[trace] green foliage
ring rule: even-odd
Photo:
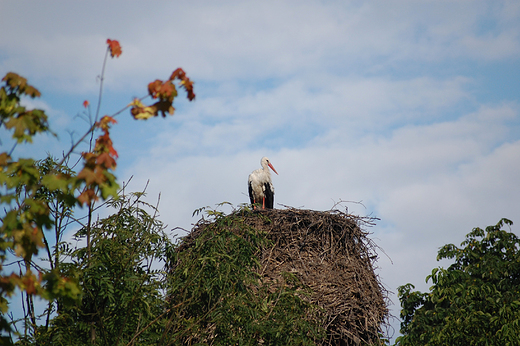
[[[83,345],[125,345],[133,339],[138,344],[155,344],[157,338],[161,335],[159,331],[160,323],[149,324],[163,313],[164,298],[162,293],[165,287],[164,271],[159,263],[174,246],[164,232],[164,225],[144,209],[155,208],[140,201],[141,194],[131,194],[109,202],[110,206],[117,209],[116,213],[95,223],[90,230],[92,242],[90,257],[86,248],[82,247],[78,249],[66,251],[69,259],[61,264],[61,270],[69,277],[75,277],[79,282],[82,293],[81,305],[64,304],[63,299],[58,298],[59,306],[56,317],[51,320],[49,328],[39,327],[34,335],[20,342],[20,344]],[[85,240],[88,229],[84,228],[76,233],[77,240]]]
[[[244,224],[237,214],[227,216],[220,212],[208,211],[215,219],[188,250],[177,251],[164,232],[164,225],[145,210],[153,207],[140,202],[141,194],[133,194],[108,202],[117,212],[95,223],[90,230],[92,244],[90,254],[84,246],[73,250],[64,247],[67,258],[60,261],[60,271],[78,282],[82,293],[81,305],[68,304],[61,295],[55,295],[58,303],[48,326],[36,326],[34,333],[20,339],[17,344],[22,345],[44,344],[49,345],[174,345],[184,344],[243,345],[313,345],[324,337],[324,332],[317,327],[318,309],[302,299],[308,292],[292,274],[285,274],[282,282],[266,282],[258,272],[260,265],[258,258],[260,248],[272,246],[264,234]],[[75,234],[79,241],[85,240],[88,230],[84,228]],[[165,258],[169,269],[165,271],[159,264]]]
[[[485,229],[475,228],[466,237],[460,248],[452,244],[446,245],[439,250],[438,259],[452,259],[456,261],[447,269],[435,268],[426,280],[433,283],[429,293],[413,291],[414,285],[408,284],[398,288],[402,308],[401,315],[402,319],[401,330],[402,336],[395,341],[397,345],[517,345],[520,332],[520,239],[514,234],[502,229],[506,225],[513,224],[510,220],[502,219],[498,224]]]
[[[12,138],[19,142],[32,142],[32,138],[35,134],[49,131],[47,116],[43,111],[38,109],[28,110],[24,107],[20,105],[21,97],[26,96],[33,98],[40,96],[40,92],[35,88],[27,83],[26,79],[14,73],[10,72],[1,80],[6,83],[0,90],[0,120],[8,130],[12,130]]]
[[[38,162],[36,158],[23,158],[13,159],[13,153],[17,145],[31,143],[35,135],[42,133],[53,134],[50,130],[47,116],[43,110],[35,109],[29,110],[20,104],[24,97],[40,97],[40,92],[28,83],[26,79],[13,72],[5,74],[0,87],[0,131],[10,133],[13,146],[10,151],[0,152],[0,221],[0,340],[3,345],[12,343],[11,337],[5,337],[4,333],[12,333],[12,326],[16,327],[17,321],[8,322],[8,299],[19,290],[25,316],[21,319],[24,325],[24,333],[15,332],[26,341],[33,337],[37,339],[42,335],[47,335],[51,313],[57,311],[60,318],[70,318],[75,326],[84,317],[73,316],[73,306],[82,296],[78,282],[87,290],[109,289],[106,297],[100,297],[114,303],[109,297],[124,297],[117,287],[105,286],[96,287],[97,275],[91,261],[100,261],[100,257],[92,251],[91,240],[97,230],[91,226],[96,203],[99,199],[106,200],[117,196],[119,188],[114,173],[118,156],[111,140],[109,130],[116,121],[113,116],[99,116],[103,83],[100,84],[100,93],[96,114],[92,117],[87,99],[83,104],[87,109],[91,122],[88,129],[63,157],[60,162],[50,159]],[[161,99],[156,108],[164,113],[165,109],[173,115],[173,101],[176,96],[174,81],[178,79],[179,87],[185,88],[189,101],[195,98],[193,83],[179,67],[165,83],[158,81],[149,84],[149,97]],[[93,326],[89,328],[94,333],[97,327],[106,341],[112,337],[112,325],[119,324],[119,333],[116,341],[123,340],[127,327],[132,329],[135,315],[125,315],[124,321],[104,319],[104,312],[109,311],[108,305],[102,305],[102,312],[80,308],[81,313],[87,312]],[[83,225],[81,219],[74,216],[75,206],[86,207],[86,222],[83,227],[87,248],[74,253],[68,252],[69,244],[61,241],[65,230],[73,223]],[[76,172],[66,166],[70,156],[90,136],[90,144],[87,150],[81,153],[83,164]],[[104,71],[109,54],[113,58],[123,54],[118,40],[107,39],[107,49],[100,79],[104,81]],[[42,326],[34,308],[34,297],[49,299],[49,305],[46,314],[46,324]],[[39,261],[32,259],[43,247],[46,251],[50,268],[41,268]],[[149,268],[132,276],[117,277],[127,283],[140,281],[140,275],[152,275]],[[72,266],[63,263],[64,256],[83,261],[84,267]],[[95,248],[107,256],[114,250],[101,241]],[[156,296],[145,290],[150,283],[140,283],[136,294],[143,292],[151,299]],[[99,297],[83,295],[83,304],[93,298],[92,309],[98,308]],[[54,229],[55,243],[49,243],[44,231]],[[8,256],[12,265],[17,265],[14,270],[5,269]],[[119,269],[122,276],[131,265],[128,263]],[[141,302],[136,297],[130,305],[142,307]],[[144,215],[137,215],[135,222],[144,222]],[[117,228],[113,228],[103,225],[110,232],[115,232]],[[94,277],[91,288],[88,277]],[[102,132],[94,142],[94,134]],[[121,211],[131,207],[121,205]],[[119,215],[118,220],[122,220],[127,216]],[[136,109],[132,108],[131,113],[134,117]],[[123,285],[118,285],[130,289],[136,288]],[[139,314],[139,323],[144,321]],[[142,316],[150,316],[150,311]],[[156,248],[148,251],[160,251]],[[91,341],[97,339],[91,335]],[[126,238],[131,242],[136,239]],[[117,312],[109,312],[107,316]]]
[[[32,259],[44,247],[50,255],[50,249],[43,232],[56,226],[57,221],[70,214],[72,205],[81,204],[75,193],[81,189],[87,189],[87,184],[73,172],[64,168],[63,164],[69,157],[67,155],[60,164],[52,160],[45,162],[38,162],[32,158],[23,158],[13,159],[12,154],[18,144],[31,143],[34,136],[39,133],[52,133],[48,127],[47,116],[42,110],[28,110],[20,104],[23,97],[40,97],[39,91],[27,83],[26,79],[10,71],[2,80],[4,82],[0,90],[0,127],[11,133],[15,144],[9,152],[0,152],[0,203],[2,207],[0,234],[0,310],[4,313],[8,311],[8,298],[13,296],[17,289],[27,296],[28,316],[34,326],[36,319],[32,301],[34,296],[49,299],[62,295],[65,300],[75,300],[79,298],[78,289],[73,280],[63,276],[51,265],[51,272],[41,271]],[[115,177],[104,168],[101,173],[107,178],[100,183],[90,184],[89,189],[97,188],[104,199],[115,195]],[[11,262],[20,266],[18,272],[5,270],[4,263],[8,256],[15,257]],[[4,315],[0,316],[0,331],[10,331],[9,324]],[[97,127],[92,126],[86,133],[92,135]],[[57,214],[58,210],[69,210],[61,216]],[[59,233],[64,230],[58,225]],[[54,204],[54,209],[50,208],[50,204]]]
[[[54,294],[71,293],[70,299],[75,299],[73,286],[69,291],[58,290],[55,286],[53,293],[47,291],[42,284],[49,280],[46,285],[54,286],[50,283],[59,283],[63,281],[40,272],[33,264],[33,258],[45,244],[43,231],[52,227],[54,223],[47,201],[40,196],[38,192],[47,187],[48,191],[65,190],[74,199],[73,190],[46,184],[54,173],[49,171],[43,175],[33,158],[21,158],[14,160],[11,156],[17,144],[31,143],[33,136],[39,133],[51,133],[48,127],[46,114],[41,110],[28,110],[20,104],[22,97],[39,97],[41,93],[37,89],[27,83],[26,79],[12,72],[2,78],[3,84],[0,89],[0,127],[4,127],[7,132],[11,132],[15,144],[10,151],[0,152],[0,203],[2,207],[0,234],[0,309],[3,313],[0,317],[0,334],[4,331],[10,331],[9,323],[5,316],[8,311],[8,298],[13,296],[17,288],[29,296],[49,297]],[[19,272],[5,270],[4,263],[8,256],[15,257],[14,263],[19,264]],[[34,322],[35,317],[32,308],[32,298],[27,301],[30,316]],[[9,339],[3,338],[3,342],[7,343]]]
[[[237,212],[228,216],[218,213],[210,213],[215,216],[215,221],[207,224],[203,233],[199,235],[191,247],[175,253],[171,261],[172,268],[168,279],[169,285],[169,320],[161,344],[176,344],[197,345],[202,344],[225,345],[257,345],[261,343],[268,345],[314,345],[314,340],[323,336],[316,326],[310,322],[309,316],[315,316],[316,308],[299,298],[307,293],[294,276],[287,274],[284,283],[265,283],[258,271],[260,264],[258,258],[260,248],[269,245],[266,235],[244,224]]]

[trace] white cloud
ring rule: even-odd
[[[465,208],[466,203],[456,202],[458,192],[472,200],[463,183],[468,178],[467,167],[472,167],[481,158],[492,157],[504,147],[500,140],[509,133],[508,121],[516,111],[507,107],[499,107],[495,109],[484,108],[480,111],[455,120],[427,125],[409,126],[395,130],[391,136],[385,139],[366,137],[356,142],[348,139],[332,144],[283,150],[271,153],[259,150],[243,150],[233,145],[237,139],[233,135],[241,132],[232,126],[200,127],[184,128],[170,138],[165,132],[147,157],[143,157],[128,170],[138,177],[151,179],[157,191],[163,188],[163,197],[169,188],[163,183],[170,180],[173,188],[179,184],[186,195],[176,191],[171,191],[171,196],[179,196],[182,201],[191,201],[193,210],[210,199],[216,203],[226,200],[236,203],[247,202],[245,181],[247,174],[258,166],[257,161],[267,153],[281,174],[275,178],[277,185],[277,202],[290,205],[321,209],[328,209],[334,200],[363,200],[373,206],[391,222],[394,217],[406,222],[405,209],[419,208],[426,215],[433,211],[456,214]],[[223,151],[220,155],[217,150],[211,152],[211,156],[197,154],[196,146],[209,148],[210,144]],[[481,166],[469,172],[482,171],[486,166]],[[452,204],[460,204],[458,211],[452,208]],[[481,185],[488,184],[482,175]],[[453,198],[440,198],[444,194]],[[514,179],[512,174],[506,181]]]
[[[467,79],[457,77],[451,80],[439,81],[422,77],[418,79],[393,81],[381,78],[353,79],[341,79],[331,76],[322,76],[321,79],[307,78],[294,78],[269,89],[234,91],[228,94],[219,93],[198,99],[195,103],[187,105],[176,117],[174,121],[164,124],[165,128],[154,140],[158,151],[151,155],[164,156],[166,151],[169,156],[188,154],[195,150],[214,153],[235,151],[259,146],[294,146],[296,138],[298,146],[315,144],[324,145],[338,145],[346,141],[351,145],[373,131],[380,133],[388,128],[411,122],[429,123],[443,117],[442,112],[470,97],[464,89]]]
[[[456,57],[480,60],[497,60],[519,56],[518,22],[510,19],[510,11],[519,11],[510,3],[507,11],[483,1],[421,3],[405,1],[361,5],[351,2],[327,4],[311,1],[294,3],[285,1],[252,3],[220,2],[202,2],[200,6],[166,2],[152,6],[140,6],[138,2],[121,4],[92,1],[87,4],[71,4],[66,1],[56,2],[54,7],[45,3],[28,1],[23,4],[4,2],[4,13],[9,13],[0,25],[3,31],[13,33],[0,38],[0,49],[4,52],[0,64],[1,69],[22,69],[69,92],[84,93],[91,86],[99,72],[107,38],[119,39],[123,47],[123,55],[111,65],[107,80],[109,86],[138,88],[143,82],[156,77],[166,78],[174,68],[181,66],[199,80],[222,81],[234,79],[262,80],[267,78],[283,78],[306,71],[322,72],[339,71],[343,74],[359,73],[361,69],[379,69],[394,65],[398,62],[441,61]],[[500,33],[481,34],[481,19],[486,15]],[[489,16],[489,7],[495,9]]]

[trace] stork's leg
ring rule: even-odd
[[[263,204],[262,209],[265,209],[265,197],[263,197]]]
[[[256,199],[254,199],[253,202],[254,202],[253,205],[253,210],[256,210]]]

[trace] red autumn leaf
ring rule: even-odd
[[[118,154],[116,150],[111,146],[109,148],[109,154],[113,157],[118,158]]]
[[[94,150],[96,153],[105,152],[106,152],[106,148],[112,147],[113,144],[108,132],[107,130],[104,135],[101,135],[97,138],[96,143]]]
[[[180,85],[184,87],[187,92],[187,96],[190,101],[191,101],[196,98],[195,97],[195,93],[193,91],[193,84],[194,84],[186,75],[186,74],[183,69],[179,68],[177,68],[171,75],[169,80],[172,81],[175,79],[179,79],[180,81]]]
[[[105,119],[106,122],[113,124],[117,123],[117,121],[112,117],[106,115],[101,119]]]
[[[89,204],[93,201],[99,200],[98,199],[98,197],[95,192],[94,189],[90,188],[88,189],[87,189],[82,193],[77,198],[81,205],[85,204]]]
[[[88,168],[93,168],[95,165],[95,160],[97,156],[97,155],[91,152],[84,152],[81,154],[85,161],[85,168],[90,167]]]
[[[30,295],[36,293],[36,290],[35,283],[36,285],[35,278],[32,274],[29,273],[29,275],[22,278],[22,283],[24,284],[26,293]]]
[[[195,99],[195,94],[193,91],[193,82],[188,79],[190,78],[187,78],[181,82],[181,85],[183,85],[188,94],[187,96],[190,101],[194,101],[192,100]]]
[[[116,167],[116,163],[114,159],[111,157],[109,153],[103,153],[99,155],[97,159],[97,164],[100,165],[104,166],[107,169],[111,169]]]
[[[118,41],[116,40],[107,39],[107,43],[109,47],[111,55],[111,57],[118,57],[122,54],[122,50],[120,45]]]
[[[110,124],[114,124],[118,122],[114,119],[114,118],[107,115],[104,115],[100,120],[96,125],[96,126],[104,131],[108,131],[109,127],[110,129]]]
[[[149,94],[153,97],[151,98],[156,98],[158,97],[158,93],[162,84],[162,81],[157,79],[157,80],[154,81],[148,84],[148,88]]]
[[[90,101],[86,100],[83,102],[83,105],[86,109],[89,105],[89,102]]]
[[[172,81],[176,78],[181,79],[181,80],[185,78],[185,73],[182,68],[177,68],[172,74],[170,77],[170,81]]]
[[[177,91],[174,84],[170,81],[166,81],[162,86],[160,92],[161,92],[161,96],[163,99],[167,99],[171,101],[177,96]]]
[[[94,183],[97,185],[102,184],[104,181],[104,175],[96,170],[96,171],[91,170],[93,169],[86,168],[84,168],[78,173],[77,178],[83,180],[84,180],[87,185],[91,185]]]
[[[169,80],[165,82],[158,79],[148,84],[148,89],[150,96],[155,99],[158,98],[162,100],[167,100],[173,103],[173,99],[177,96],[177,92],[174,84]]]

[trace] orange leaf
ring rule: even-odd
[[[81,154],[85,161],[85,167],[94,167],[97,155],[91,152],[84,152]]]
[[[153,82],[149,83],[148,88],[149,93],[154,99],[158,97],[157,94],[159,91],[161,87],[162,83],[162,81],[157,79]]]
[[[109,128],[111,123],[112,124],[117,123],[117,122],[114,118],[107,115],[104,115],[96,125],[99,128],[105,131],[107,131]]]
[[[118,41],[116,40],[107,39],[107,43],[109,47],[111,55],[111,57],[118,57],[122,54],[122,50],[120,45]]]
[[[77,178],[83,180],[84,180],[87,185],[90,185],[94,183],[99,185],[100,184],[104,182],[104,176],[98,172],[96,172],[91,169],[87,168],[84,168],[78,173]]]
[[[93,201],[99,200],[98,199],[98,197],[95,192],[94,189],[90,188],[88,189],[87,189],[82,193],[77,198],[81,205],[82,204],[89,204]]]
[[[195,94],[193,91],[193,84],[194,84],[186,75],[186,74],[182,68],[177,68],[171,75],[169,80],[172,81],[175,79],[179,79],[180,81],[180,85],[184,87],[187,92],[187,96],[190,101],[194,100],[195,98]]]
[[[181,86],[182,84],[186,90],[188,95],[187,96],[190,101],[194,101],[192,100],[195,99],[195,94],[193,91],[193,82],[188,79],[190,78],[187,78],[181,82]]]
[[[106,115],[101,119],[103,120],[104,118],[106,122],[113,124],[117,123],[117,121],[112,117]]]
[[[22,278],[22,282],[25,287],[25,290],[27,294],[35,294],[36,292],[36,286],[35,284],[37,283],[36,278],[33,274],[29,272]]]
[[[172,81],[176,78],[181,79],[181,80],[185,78],[185,73],[183,69],[181,68],[177,68],[172,74],[170,77],[170,81]]]
[[[106,148],[112,147],[113,144],[108,132],[107,130],[104,135],[100,135],[96,141],[96,144],[94,150],[97,153],[106,152]]]
[[[83,102],[83,105],[86,109],[89,105],[89,102],[90,101],[86,100]]]
[[[111,146],[110,148],[109,146],[109,154],[113,157],[118,158],[118,154],[116,150]]]
[[[111,169],[116,167],[116,163],[114,159],[111,157],[109,153],[103,153],[99,155],[97,159],[97,163],[98,165],[102,165],[107,169]]]

